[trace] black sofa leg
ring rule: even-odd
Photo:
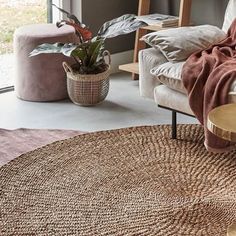
[[[172,139],[177,139],[177,112],[176,111],[172,111]]]

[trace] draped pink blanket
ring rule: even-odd
[[[207,130],[207,116],[211,110],[217,107],[228,103],[228,94],[231,86],[236,77],[236,18],[231,26],[225,39],[217,44],[213,45],[207,49],[199,52],[197,52],[190,56],[184,66],[182,73],[182,79],[189,96],[189,103],[192,110],[205,129],[205,145],[208,150],[214,152],[224,152],[232,149],[234,145],[229,142],[219,138]]]

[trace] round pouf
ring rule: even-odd
[[[39,45],[45,43],[54,43],[58,42],[67,43],[71,43],[76,42],[77,39],[73,27],[69,26],[65,26],[61,28],[57,28],[55,24],[38,24],[36,25],[32,25],[24,26],[16,30],[14,37],[14,50],[16,61],[15,91],[18,98],[29,101],[39,101],[43,102],[60,100],[68,97],[66,85],[65,73],[62,66],[62,62],[65,61],[69,63],[72,63],[71,59],[66,57],[61,54],[43,54],[29,58],[29,53]]]

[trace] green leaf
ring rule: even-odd
[[[72,53],[78,46],[78,45],[70,43],[60,43],[50,44],[47,43],[40,45],[35,48],[30,54],[29,56],[31,57],[34,56],[41,54],[59,53],[61,53],[68,57],[70,57]]]
[[[99,41],[92,42],[89,48],[89,54],[88,52],[90,59],[89,66],[90,64],[90,66],[94,64],[97,60],[98,58],[101,54],[101,50],[103,46],[104,42],[103,40],[97,40]]]
[[[84,61],[86,56],[87,56],[87,55],[86,51],[81,48],[82,47],[77,47],[77,48],[73,50],[71,55],[74,57],[76,57],[80,59],[82,61]]]
[[[120,17],[107,22],[101,27],[98,33],[98,37],[103,38],[112,38],[121,35],[130,33],[137,30],[139,28],[143,26],[147,25],[147,24],[136,19],[136,16],[132,14],[127,14]]]

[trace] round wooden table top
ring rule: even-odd
[[[236,223],[234,224],[233,225],[229,227],[228,231],[227,236],[236,236]]]
[[[208,116],[207,126],[209,130],[217,136],[221,138],[229,141],[236,142],[236,104],[228,104],[216,108],[211,111]]]
[[[230,141],[236,142],[236,104],[226,104],[228,105],[221,106],[211,111],[208,116],[207,126],[210,131],[219,137]],[[228,230],[227,236],[236,236],[236,223],[232,225],[231,225]]]

